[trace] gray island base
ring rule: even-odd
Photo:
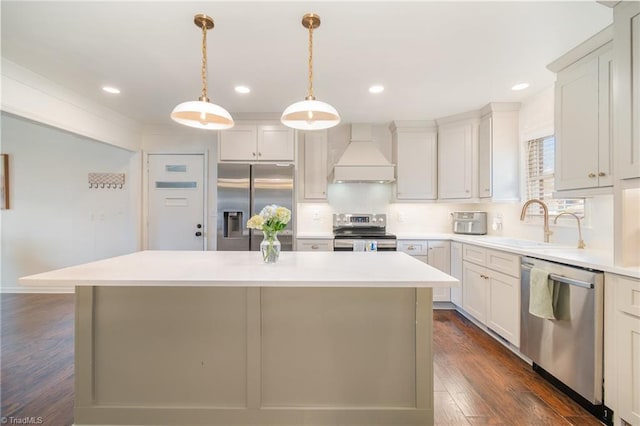
[[[38,285],[76,284],[76,346],[75,425],[433,425],[432,286],[459,286],[455,279],[403,253],[284,253],[277,265],[260,265],[259,253],[199,252],[142,252],[23,278],[20,283]],[[246,265],[241,273],[220,272],[230,262]],[[334,265],[323,273],[315,272]],[[298,274],[307,265],[306,273]]]

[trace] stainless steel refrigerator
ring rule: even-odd
[[[218,210],[217,215],[217,250],[226,251],[257,251],[263,238],[262,232],[258,230],[251,230],[246,227],[246,222],[252,215],[257,214],[267,205],[274,204],[288,208],[292,213],[292,219],[284,230],[277,233],[283,251],[293,251],[293,227],[295,222],[294,199],[294,166],[290,164],[241,164],[219,163],[218,168],[217,195]]]

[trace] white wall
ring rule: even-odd
[[[2,151],[10,156],[10,176],[11,208],[0,212],[2,225],[1,246],[1,291],[25,291],[24,287],[18,287],[17,279],[22,276],[131,252],[138,248],[139,155],[132,152],[8,114],[3,113],[1,117]],[[125,173],[125,185],[123,189],[88,189],[87,175],[91,172],[104,172]]]

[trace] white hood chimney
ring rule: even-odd
[[[394,180],[394,167],[379,150],[373,142],[372,137],[372,128],[371,124],[354,123],[351,126],[351,141],[334,168],[334,182],[377,182],[386,183]]]

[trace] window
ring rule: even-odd
[[[527,166],[526,183],[527,199],[538,199],[543,201],[547,204],[550,216],[556,215],[562,211],[568,211],[574,213],[580,217],[584,217],[584,199],[561,199],[553,198],[554,184],[555,140],[554,136],[548,136],[543,138],[527,141]],[[529,207],[527,215],[532,216],[541,216],[543,213],[542,207],[538,204],[534,204]]]

